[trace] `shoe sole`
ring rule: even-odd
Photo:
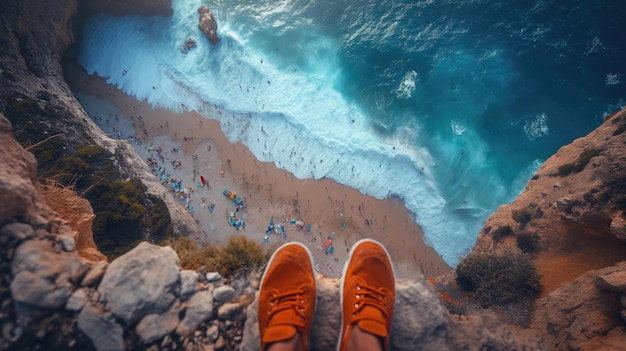
[[[340,332],[338,338],[336,350],[340,351],[344,320],[343,309],[343,305],[344,301],[343,294],[345,275],[350,262],[352,258],[353,253],[360,244],[364,242],[371,242],[379,245],[384,251],[391,265],[394,282],[396,281],[395,270],[393,266],[393,262],[390,255],[385,247],[379,242],[375,240],[371,239],[362,239],[353,244],[351,250],[350,250],[348,259],[345,263],[342,271],[339,294],[340,294],[341,317]]]
[[[266,269],[263,274],[260,285],[259,292],[263,286],[266,278],[267,269],[271,264],[275,257],[277,252],[284,247],[291,245],[296,245],[301,247],[305,249],[308,255],[309,260],[311,264],[311,268],[314,280],[316,296],[315,300],[313,317],[315,316],[317,307],[317,292],[318,290],[316,274],[314,267],[314,263],[313,256],[310,250],[304,245],[298,242],[291,242],[283,244],[277,248],[270,258],[266,265]]]

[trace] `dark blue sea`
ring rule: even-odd
[[[500,205],[512,201],[523,189],[529,178],[555,150],[599,126],[606,115],[621,108],[626,102],[626,2],[578,0],[556,1],[431,0],[427,1],[391,0],[366,1],[356,0],[247,0],[231,1],[173,0],[174,15],[153,17],[100,15],[90,18],[84,26],[78,61],[91,73],[96,73],[135,97],[174,111],[196,110],[208,118],[218,119],[229,140],[244,142],[260,160],[272,162],[301,178],[329,178],[379,198],[400,197],[425,232],[427,242],[452,266],[470,250],[485,219]],[[209,5],[218,22],[219,45],[211,46],[198,29],[198,6]],[[185,53],[180,49],[187,38],[193,38],[198,46]]]

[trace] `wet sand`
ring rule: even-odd
[[[138,101],[96,76],[90,76],[76,64],[65,62],[64,69],[66,80],[74,92],[87,94],[110,102],[120,111],[117,116],[103,107],[103,113],[90,115],[112,137],[127,138],[134,132],[137,138],[128,139],[143,159],[153,158],[175,178],[183,181],[183,187],[194,187],[189,204],[195,209],[193,214],[212,244],[224,244],[231,236],[244,235],[270,251],[286,241],[300,241],[311,249],[320,272],[329,277],[338,277],[352,244],[362,238],[372,238],[384,244],[392,257],[398,277],[413,278],[423,273],[426,277],[434,277],[451,270],[437,253],[423,242],[423,234],[412,215],[398,198],[379,200],[329,179],[300,179],[270,163],[258,161],[243,143],[231,143],[222,132],[218,121],[205,118],[194,112],[176,113],[160,108],[152,108],[144,101]],[[234,203],[221,194],[227,188],[245,199],[246,206],[236,217],[245,217],[245,228],[238,230],[228,224],[228,215],[236,209]],[[263,239],[270,220],[286,226],[287,239],[280,234],[269,235],[269,243],[265,244]],[[299,230],[288,222],[289,218],[302,220],[311,226],[311,231]],[[334,254],[326,254],[324,244],[332,233],[336,233],[333,240]],[[205,204],[216,203],[213,214],[201,207],[201,198],[206,198]],[[201,174],[208,182],[209,187],[197,187]],[[174,169],[172,162],[180,161],[181,166]],[[161,157],[153,150],[159,148]],[[178,148],[179,152],[172,152],[172,148]]]

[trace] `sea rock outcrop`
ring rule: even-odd
[[[214,16],[208,7],[204,5],[198,8],[199,18],[199,23],[198,25],[200,29],[205,35],[210,43],[214,45],[218,43],[222,39],[217,36],[217,22]]]

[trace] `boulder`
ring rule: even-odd
[[[200,276],[197,272],[189,270],[182,270],[180,274],[181,285],[180,296],[182,300],[187,300],[191,295],[195,293],[197,289]]]
[[[610,226],[610,232],[616,237],[620,239],[626,240],[626,220],[623,216],[623,213],[619,213],[621,214],[615,216],[612,220]]]
[[[105,273],[98,290],[107,306],[115,316],[121,319],[124,323],[132,325],[146,315],[152,313],[160,314],[166,311],[174,300],[177,293],[179,281],[179,260],[177,255],[171,247],[162,247],[143,242],[136,247],[111,263]]]
[[[213,310],[213,298],[211,292],[207,291],[202,291],[195,294],[188,300],[184,318],[179,324],[175,331],[182,336],[186,336],[195,330],[199,324],[211,317]]]
[[[216,288],[213,292],[213,297],[216,301],[221,302],[226,302],[231,300],[235,295],[235,290],[231,287],[226,285]]]
[[[217,23],[214,16],[208,7],[204,5],[198,8],[199,18],[199,25],[200,30],[204,33],[210,43],[214,45],[218,43],[222,39],[217,36]]]
[[[175,301],[167,312],[163,314],[149,314],[140,320],[135,329],[135,330],[144,344],[149,344],[172,332],[176,328],[180,321],[179,316],[180,309],[181,307],[179,302]]]
[[[74,292],[67,301],[65,308],[68,310],[73,311],[78,311],[83,308],[83,307],[86,303],[88,301],[88,297],[86,292],[84,288],[80,288],[75,291]]]
[[[610,291],[626,294],[626,262],[623,262],[612,267],[606,268],[598,271],[595,282],[597,286],[603,289]]]
[[[99,281],[103,276],[109,264],[105,261],[99,261],[99,262],[92,267],[92,268],[85,276],[82,283],[83,286],[90,286],[95,283]]]
[[[91,340],[98,351],[121,351],[125,349],[123,336],[124,331],[121,325],[116,322],[114,316],[109,313],[104,312],[88,303],[83,308],[77,319],[77,323],[78,329],[82,331]]]
[[[241,310],[242,306],[241,304],[237,303],[226,303],[219,307],[218,312],[218,318],[221,320],[227,320],[232,318],[235,314]]]

